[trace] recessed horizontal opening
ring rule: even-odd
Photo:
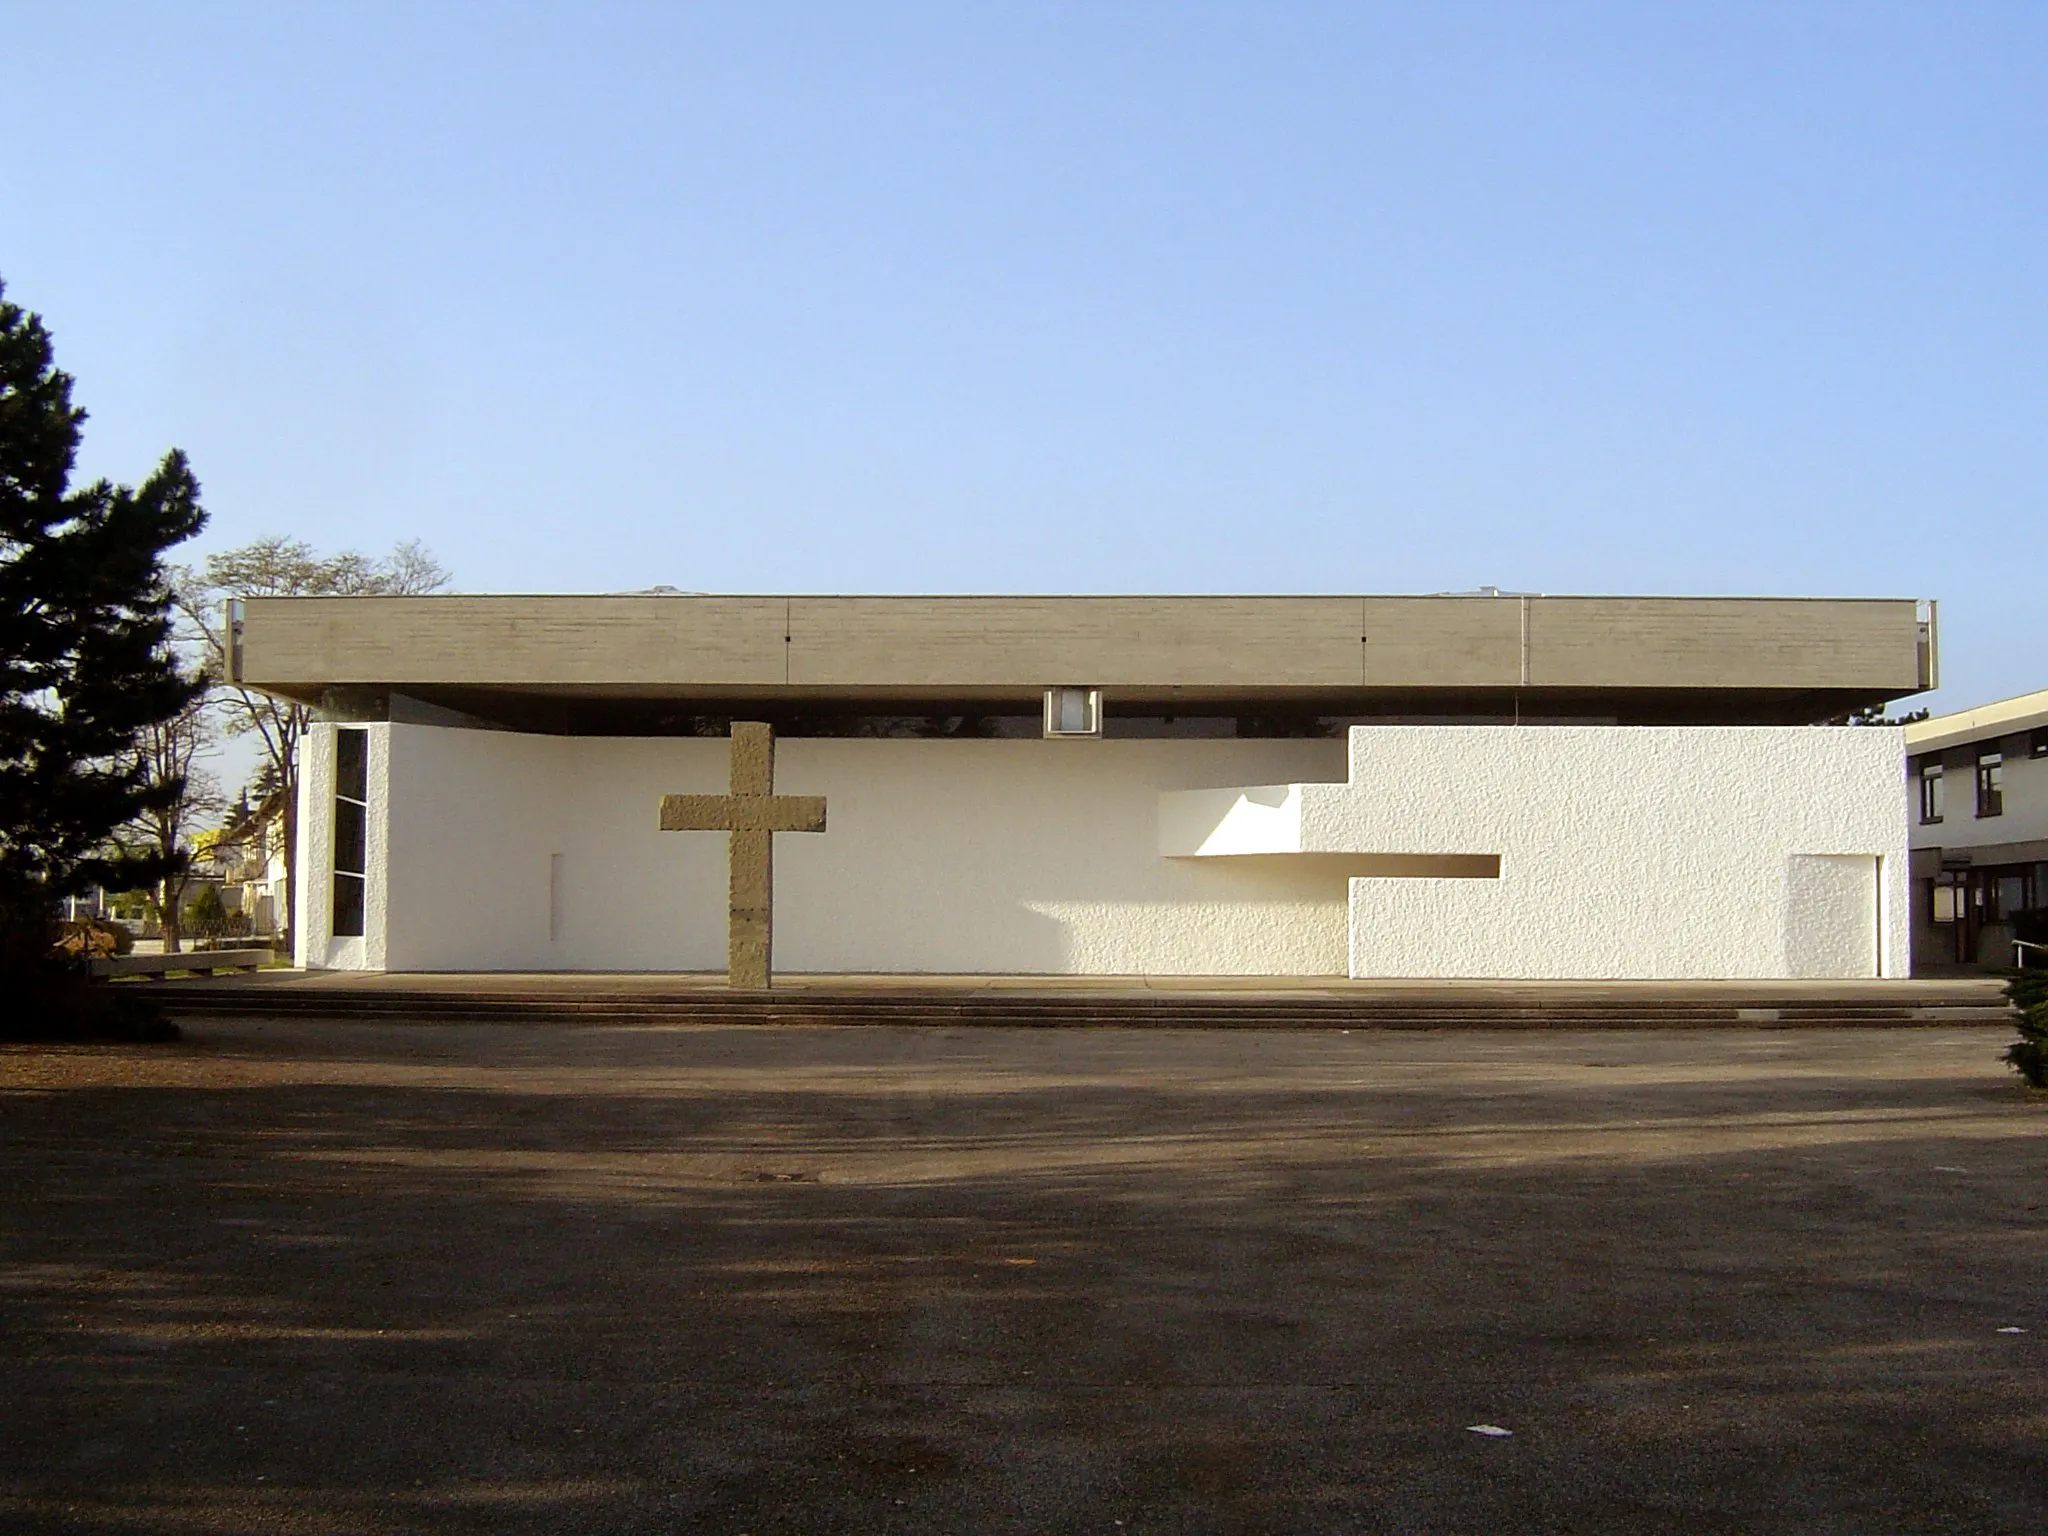
[[[1348,872],[1355,877],[1409,878],[1499,879],[1502,861],[1498,854],[1377,854],[1373,855],[1332,855],[1351,864]]]
[[[1199,856],[1205,864],[1263,866],[1278,870],[1361,878],[1500,879],[1501,856],[1497,854],[1382,854],[1325,852],[1303,853],[1211,855]]]

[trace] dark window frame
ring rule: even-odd
[[[1975,774],[1976,802],[1975,816],[1981,820],[2002,816],[2003,752],[1997,749],[1977,752]]]
[[[1943,766],[1938,760],[1920,764],[1918,777],[1919,789],[1919,819],[1922,826],[1942,823],[1944,806],[1943,786],[1945,777]]]

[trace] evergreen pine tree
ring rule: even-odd
[[[38,317],[7,301],[0,286],[0,990],[47,1001],[59,995],[46,974],[55,903],[96,886],[130,890],[163,876],[162,859],[112,853],[110,834],[183,786],[148,782],[135,748],[141,731],[181,710],[202,687],[170,652],[171,596],[163,554],[204,525],[197,484],[182,453],[173,450],[139,488],[98,481],[74,491],[70,484],[84,412],[71,403],[71,378],[55,368],[49,336]]]

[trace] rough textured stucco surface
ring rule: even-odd
[[[368,874],[363,936],[332,936],[332,881],[335,823],[336,725],[313,724],[301,740],[297,848],[303,874],[298,884],[299,906],[294,929],[295,964],[335,969],[388,969],[386,949],[388,884],[380,875],[388,863],[387,785],[390,776],[389,737],[384,727],[346,727],[368,732],[367,777],[369,792],[365,852]]]
[[[296,851],[299,867],[296,889],[297,912],[293,913],[294,963],[301,967],[327,967],[336,963],[330,958],[331,898],[323,873],[332,869],[333,847],[332,817],[315,810],[331,806],[335,771],[333,727],[314,723],[304,734],[299,749]],[[373,873],[371,883],[382,884]]]
[[[1158,853],[1159,793],[1271,780],[1338,779],[1344,768],[1339,741],[902,741],[783,739],[776,747],[777,792],[826,798],[828,831],[775,837],[775,960],[778,971],[1342,975],[1345,965],[1347,891],[1341,870],[1274,859],[1169,861]],[[388,742],[388,773],[373,772],[373,823],[388,816],[390,859],[372,867],[373,918],[389,969],[723,970],[727,962],[727,851],[723,834],[661,833],[658,808],[664,794],[723,794],[729,781],[725,739],[559,738],[395,724],[369,727]],[[336,946],[324,963],[347,966],[371,963]]]
[[[1498,880],[1354,879],[1351,883],[1351,973],[1356,976],[1550,978],[1766,978],[1846,972],[1812,969],[1874,954],[1885,975],[1907,974],[1905,806],[1901,777],[1902,733],[1888,728],[1395,727],[1352,730],[1349,784],[1302,786],[1302,848],[1316,852],[1499,853]],[[1808,879],[1794,902],[1795,859],[1866,859],[1870,893],[1845,885],[1840,864]]]
[[[1878,974],[1878,861],[1868,856],[1794,855],[1788,862],[1785,968],[1792,978],[1870,977]]]

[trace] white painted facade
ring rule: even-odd
[[[826,796],[828,831],[776,837],[775,966],[785,972],[1701,978],[1905,975],[1905,819],[1896,730],[1787,727],[1385,726],[1353,729],[1348,740],[898,740],[786,738],[777,745],[777,792]],[[721,739],[562,737],[378,722],[369,733],[369,883],[363,936],[331,937],[334,729],[318,725],[306,741],[301,789],[301,965],[394,970],[723,970],[727,855],[722,834],[657,831],[661,795],[725,791],[728,747]]]
[[[2013,964],[2020,915],[2048,909],[2048,689],[1906,726],[1906,775],[1912,800],[1914,948],[1922,965],[1972,965],[2001,968]]]
[[[1945,781],[1941,819],[1924,821],[1916,815],[1910,841],[1915,848],[1966,850],[2048,842],[2048,690],[1978,709],[1918,722],[1906,728],[1906,751],[1913,755],[1915,788],[1920,765],[1942,768]],[[1999,757],[2000,803],[1996,813],[1987,815],[1977,802],[1976,763],[1986,753]]]

